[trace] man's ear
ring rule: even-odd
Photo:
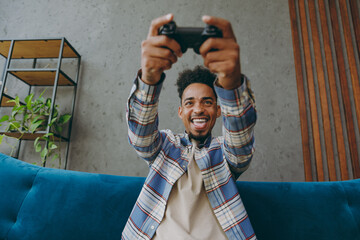
[[[183,107],[179,106],[178,111],[178,116],[181,120],[182,118],[182,108]]]
[[[218,119],[221,115],[221,109],[219,105],[217,105],[217,117]]]

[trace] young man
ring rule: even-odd
[[[129,98],[127,112],[129,141],[136,151],[149,165],[149,174],[123,232],[122,239],[154,239],[158,240],[169,239],[256,239],[253,229],[236,187],[235,181],[248,167],[254,151],[253,129],[256,119],[254,99],[246,77],[240,73],[239,49],[230,23],[223,19],[207,16],[202,17],[205,23],[216,26],[222,30],[223,38],[210,38],[199,48],[206,68],[200,67],[185,71],[181,74],[177,82],[181,103],[178,113],[185,127],[185,134],[175,134],[169,130],[159,131],[157,110],[159,96],[165,76],[163,72],[172,66],[182,54],[179,44],[173,39],[158,35],[158,28],[174,19],[172,14],[152,20],[148,37],[142,44],[141,70],[139,72]],[[217,118],[223,114],[223,137],[211,137],[211,131]]]

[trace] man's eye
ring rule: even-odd
[[[211,101],[205,101],[205,105],[209,106],[212,105],[213,102]]]
[[[190,102],[185,102],[184,105],[187,106],[191,106],[192,104],[192,102],[188,101]]]

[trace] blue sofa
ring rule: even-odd
[[[122,230],[143,184],[145,178],[116,176],[43,168],[20,161],[0,153],[0,239],[13,240],[41,240],[64,239],[89,240],[120,239]],[[360,179],[341,182],[303,183],[237,182],[238,188],[258,238],[262,240],[273,239],[278,240],[285,239],[289,240],[298,239],[304,240],[313,239],[360,239]]]

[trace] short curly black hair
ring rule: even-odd
[[[217,76],[213,73],[212,73],[206,68],[199,65],[192,70],[191,69],[187,69],[179,73],[179,76],[176,83],[177,88],[180,100],[182,99],[182,95],[187,86],[188,86],[193,83],[202,83],[207,85],[212,88],[212,89],[217,99],[217,96],[214,87],[214,80],[215,82]]]

